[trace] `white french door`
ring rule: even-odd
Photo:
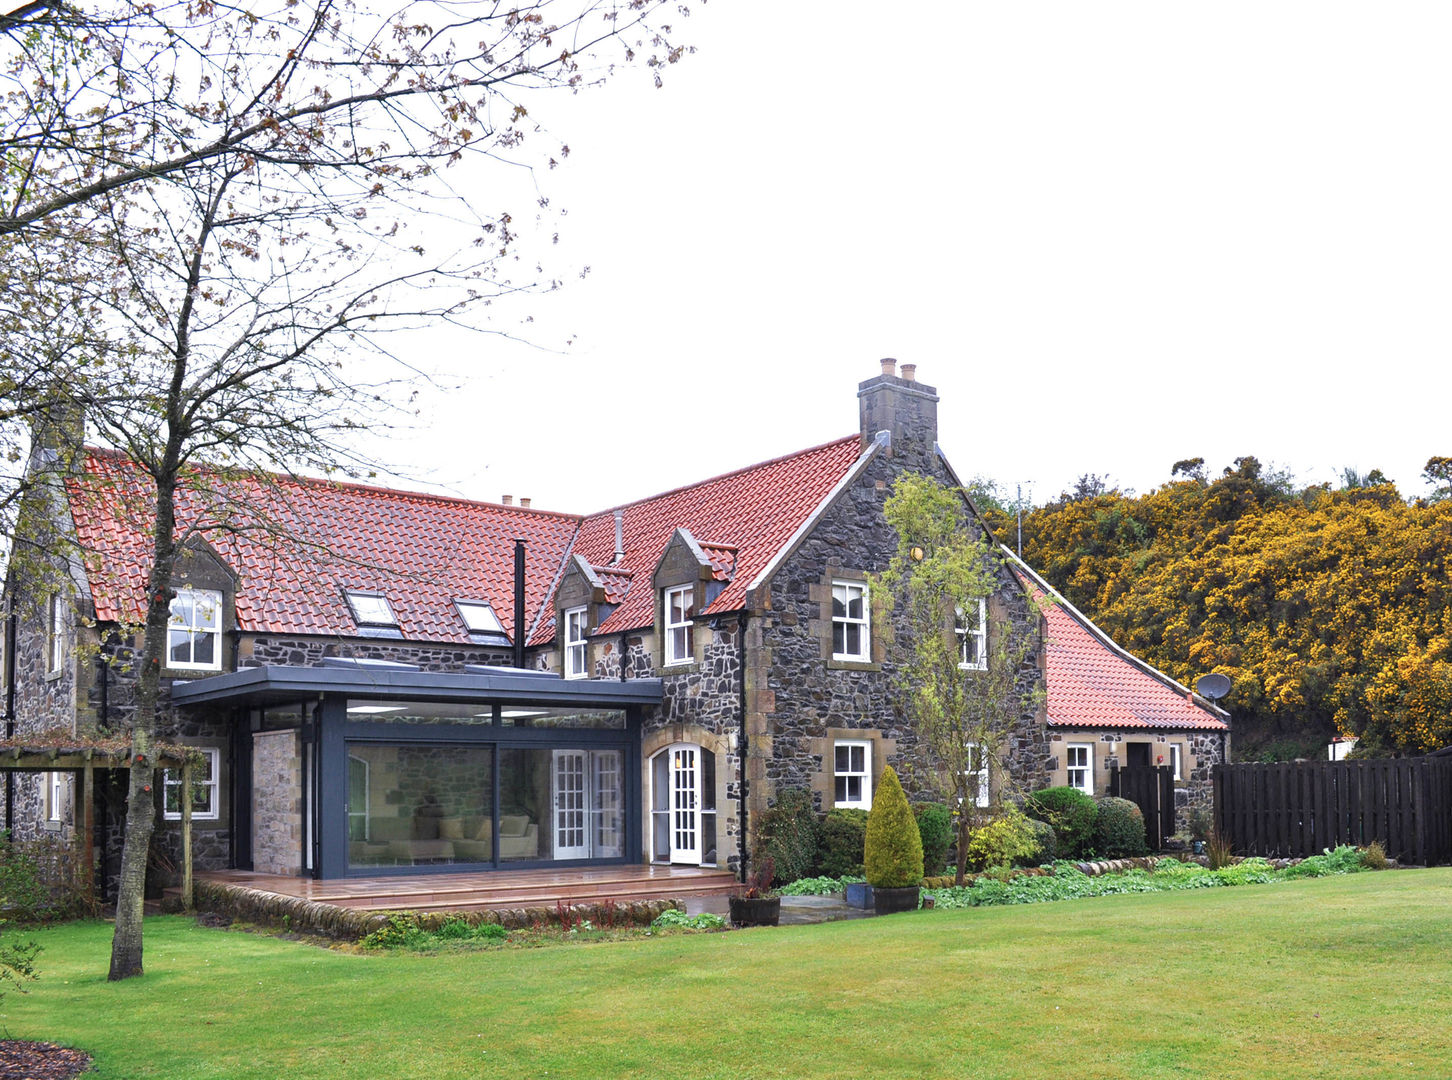
[[[617,858],[623,854],[623,825],[622,754],[618,751],[555,750],[553,756],[554,794],[553,859]]]
[[[587,779],[586,764],[587,752],[582,750],[554,750],[554,829],[553,858],[558,859],[588,858],[590,854],[587,821]]]
[[[699,866],[715,859],[714,770],[710,752],[694,744],[676,744],[661,751],[651,762],[652,820],[652,857],[654,861]]]

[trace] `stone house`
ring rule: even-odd
[[[809,789],[818,808],[868,806],[880,770],[893,763],[915,797],[931,798],[934,771],[897,703],[888,646],[894,622],[870,585],[897,547],[881,506],[905,469],[958,483],[936,443],[938,395],[890,361],[859,387],[859,429],[848,437],[585,517],[349,484],[259,477],[182,498],[177,518],[188,531],[174,577],[162,737],[202,749],[207,763],[192,802],[197,865],[324,877],[650,861],[741,868],[751,852],[752,822],[784,787]],[[1024,789],[1066,782],[1101,791],[1108,763],[1175,756],[1186,794],[1208,798],[1208,767],[1225,756],[1225,714],[1119,650],[1066,604],[1040,611],[1031,594],[1053,591],[1009,556],[994,591],[958,629],[969,669],[994,633],[1030,634],[1037,643],[1020,677],[1026,688],[1047,676],[1047,707],[1028,694],[1005,751],[1012,778]],[[133,637],[147,586],[146,487],[124,458],[94,449],[62,485],[65,522],[81,552],[58,586],[11,581],[4,654],[7,736],[124,731],[133,705]],[[7,774],[7,819],[20,835],[74,830],[76,789],[69,773]],[[97,843],[114,872],[125,788],[118,772],[98,788]],[[161,848],[175,847],[180,787],[169,773],[157,789]]]

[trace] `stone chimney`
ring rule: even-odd
[[[900,377],[893,372],[898,369],[894,359],[882,359],[882,374],[859,384],[860,420],[862,446],[864,450],[883,432],[887,432],[885,452],[895,458],[919,456],[929,460],[934,453],[937,440],[937,404],[939,400],[935,388],[916,381],[916,364],[902,364]]]

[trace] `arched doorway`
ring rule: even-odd
[[[717,865],[716,761],[714,753],[695,743],[676,743],[661,750],[651,760],[651,860],[657,862],[684,865]]]

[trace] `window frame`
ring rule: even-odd
[[[65,596],[58,592],[51,594],[48,607],[47,628],[47,642],[46,675],[55,675],[64,670],[66,655],[66,637]]]
[[[65,797],[65,773],[57,769],[43,773],[44,824],[48,826],[58,826],[64,823]]]
[[[360,628],[380,628],[399,629],[399,624],[396,612],[388,596],[381,592],[366,590],[344,588],[344,596],[356,626]],[[366,617],[362,609],[364,600],[380,602],[384,611],[388,616],[387,620]]]
[[[662,607],[663,666],[679,666],[694,662],[693,618],[695,603],[695,590],[693,584],[666,588],[662,593],[663,602]],[[678,622],[672,620],[672,597],[687,597],[690,602],[681,605],[684,618]]]
[[[832,660],[837,661],[870,663],[872,658],[871,633],[870,588],[866,581],[843,579],[833,579],[832,584],[831,612]],[[855,618],[850,615],[852,599],[851,594],[854,590],[858,593],[861,606],[861,618]],[[849,631],[855,627],[858,633],[858,651],[854,652],[848,650]],[[839,589],[848,595],[842,603],[843,615],[837,613]],[[838,625],[842,627],[842,650],[838,649]]]
[[[569,679],[588,678],[588,639],[586,630],[588,610],[588,605],[563,609],[561,616],[564,678]],[[578,637],[572,637],[572,629],[578,631]]]
[[[977,601],[978,612],[977,627],[970,627],[967,623],[965,610],[960,607],[956,610],[955,627],[959,650],[959,661],[958,666],[960,670],[985,671],[988,665],[987,640],[988,634],[987,599],[981,596]],[[969,641],[977,643],[976,652],[977,656],[976,660],[969,660]]]
[[[469,634],[495,634],[508,636],[500,619],[490,603],[483,601],[476,601],[455,599],[454,604],[461,620]],[[471,619],[471,614],[477,615],[485,614],[492,625],[476,625]]]
[[[190,625],[177,626],[172,623],[177,616],[175,609],[169,609],[165,667],[172,670],[213,671],[222,671],[223,646],[224,598],[221,590],[199,589],[187,586],[179,590],[170,605],[174,605],[185,596],[192,600],[191,609],[193,620]],[[190,655],[195,658],[197,639],[204,634],[214,638],[213,662],[199,663],[194,660],[182,661],[173,659],[173,640],[171,636],[175,633],[187,634]],[[199,626],[195,619],[198,598],[209,598],[215,605],[215,626]]]
[[[199,790],[207,791],[206,809],[192,809],[192,820],[218,820],[220,816],[220,749],[215,747],[192,747],[204,754],[208,760],[208,779],[200,781],[193,778],[193,795]],[[181,780],[180,771],[168,768],[163,770],[162,789],[162,816],[164,820],[181,821],[180,796]],[[167,810],[167,794],[174,789],[178,792],[178,809],[174,811]]]
[[[989,808],[992,803],[990,760],[988,745],[981,743],[968,744],[970,766],[966,775],[977,778],[977,787],[974,803],[975,808]],[[975,756],[977,759],[978,769],[972,768]]]
[[[1172,781],[1183,781],[1182,763],[1183,759],[1183,747],[1177,743],[1169,743],[1170,764],[1172,771]]]
[[[833,808],[841,808],[870,810],[872,805],[873,747],[871,740],[859,739],[836,739],[833,744],[832,772],[833,786]],[[854,778],[860,779],[859,799],[838,798],[838,781],[843,780],[849,781]],[[852,750],[860,750],[862,754],[862,767],[859,771],[851,768]],[[848,770],[839,768],[839,752],[845,749],[848,753]],[[850,782],[843,787],[844,794],[850,793]]]
[[[1066,743],[1065,750],[1066,785],[1093,797],[1095,780],[1094,773],[1094,743]],[[1086,761],[1081,766],[1071,762],[1071,753],[1082,749]],[[1083,771],[1084,785],[1074,782],[1074,771]]]

